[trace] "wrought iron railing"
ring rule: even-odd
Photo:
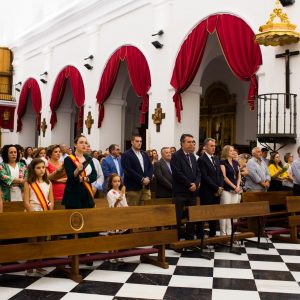
[[[297,118],[296,102],[297,94],[275,93],[270,93],[268,94],[264,94],[258,95],[257,107],[257,134],[258,138],[271,137],[276,138],[276,137],[280,138],[281,137],[296,138],[296,116]]]

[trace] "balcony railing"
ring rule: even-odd
[[[257,132],[257,137],[259,142],[266,143],[282,143],[284,144],[295,143],[297,135],[296,132],[296,116],[297,118],[296,102],[297,94],[275,93],[271,93],[269,94],[264,94],[258,95]]]
[[[6,84],[0,83],[0,100],[13,101],[14,99],[14,98],[11,93],[11,89],[10,85]]]

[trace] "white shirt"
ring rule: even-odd
[[[97,174],[97,180],[91,184],[94,186],[99,190],[102,190],[102,186],[104,181],[104,176],[99,160],[95,158],[91,158],[93,159],[93,161]]]
[[[118,159],[112,155],[111,156],[112,158],[117,170],[118,175],[122,175],[120,173],[120,168]]]
[[[10,195],[11,201],[22,201],[22,192],[20,187],[12,185],[10,188]],[[19,178],[19,167],[17,163],[15,168],[14,168],[10,165],[8,165],[9,167],[12,178]]]
[[[132,148],[133,151],[137,157],[140,163],[141,167],[144,173],[144,162],[143,157],[140,151],[137,151]]]
[[[108,204],[110,208],[114,207],[115,204],[117,199],[120,197],[123,199],[117,204],[117,207],[126,207],[128,206],[125,195],[121,195],[120,191],[118,191],[111,189],[107,194],[107,198]]]
[[[215,164],[212,159],[213,156],[209,154],[206,152],[205,153],[208,157],[213,165],[215,165]]]

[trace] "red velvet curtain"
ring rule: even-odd
[[[142,102],[141,115],[140,120],[142,124],[145,122],[145,115],[148,111],[149,98],[147,93],[151,86],[151,80],[149,67],[145,57],[138,48],[131,46],[122,46],[112,55],[108,62],[102,75],[97,96],[97,101],[99,104],[99,112],[98,127],[101,127],[104,116],[104,102],[107,100],[111,93],[116,80],[117,76],[119,70],[120,62],[125,59],[127,63],[128,71],[131,83],[135,92],[138,97],[142,97]]]
[[[111,57],[108,62],[102,75],[98,92],[96,97],[99,104],[98,129],[102,126],[102,122],[104,118],[104,103],[110,95],[112,91],[114,85],[116,81],[117,75],[119,70],[120,62],[120,49],[118,49]]]
[[[221,46],[229,66],[234,74],[240,79],[246,81],[250,81],[250,85],[248,95],[248,101],[252,111],[254,108],[254,101],[258,91],[258,86],[256,74],[259,67],[262,63],[262,57],[259,45],[254,42],[254,34],[251,28],[241,19],[228,14],[226,15],[219,15],[218,18],[217,32]]]
[[[192,31],[184,42],[178,54],[175,64],[171,81],[171,85],[176,89],[173,98],[175,105],[177,119],[180,123],[181,117],[182,103],[181,98],[181,94],[187,89],[194,79],[200,66],[206,44],[208,33],[212,34],[216,29],[222,49],[229,66],[235,75],[242,80],[250,81],[250,86],[248,96],[248,101],[252,110],[254,107],[254,99],[257,93],[258,88],[257,83],[257,79],[255,74],[262,63],[262,58],[260,48],[254,41],[254,34],[250,27],[240,18],[228,14],[212,15],[203,21]]]
[[[42,102],[41,98],[41,94],[38,82],[33,78],[29,78],[24,84],[23,88],[22,88],[19,100],[19,103],[17,111],[18,118],[17,119],[17,132],[21,131],[22,129],[22,118],[24,115],[26,111],[27,103],[29,95],[31,92],[31,97],[34,113],[35,111],[36,117],[36,129],[40,131],[40,125]]]
[[[126,60],[128,68],[129,75],[131,83],[135,92],[138,97],[142,97],[142,105],[140,119],[141,124],[145,124],[145,116],[148,111],[149,101],[149,97],[147,93],[151,86],[151,82],[150,71],[146,59],[142,53],[135,47],[127,46],[127,55]]]
[[[78,115],[78,128],[81,128],[83,125],[83,107],[85,100],[85,91],[83,81],[80,73],[76,67],[70,66],[66,66],[59,74],[56,80],[53,88],[51,97],[50,106],[52,112],[50,121],[52,130],[57,122],[57,117],[56,112],[60,105],[62,101],[64,94],[66,86],[67,80],[69,80],[71,88],[74,101],[76,106],[79,110]]]
[[[171,81],[171,85],[175,88],[175,93],[173,97],[173,100],[175,104],[176,114],[177,118],[180,123],[181,119],[181,110],[183,109],[181,95],[190,85],[194,79],[196,75],[200,65],[204,52],[208,35],[205,20],[192,31],[184,42],[180,50],[176,59],[175,65]]]

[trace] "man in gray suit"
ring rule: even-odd
[[[154,173],[156,181],[156,198],[171,198],[172,196],[172,173],[170,165],[171,157],[172,157],[171,150],[169,147],[163,147],[161,150],[161,154],[162,158],[158,161],[154,163]]]
[[[262,152],[260,148],[256,147],[252,149],[252,155],[253,157],[248,161],[247,166],[249,173],[246,177],[245,189],[246,191],[257,192],[267,191],[268,187],[269,189],[271,179],[270,174],[268,168],[266,164],[262,158]]]

